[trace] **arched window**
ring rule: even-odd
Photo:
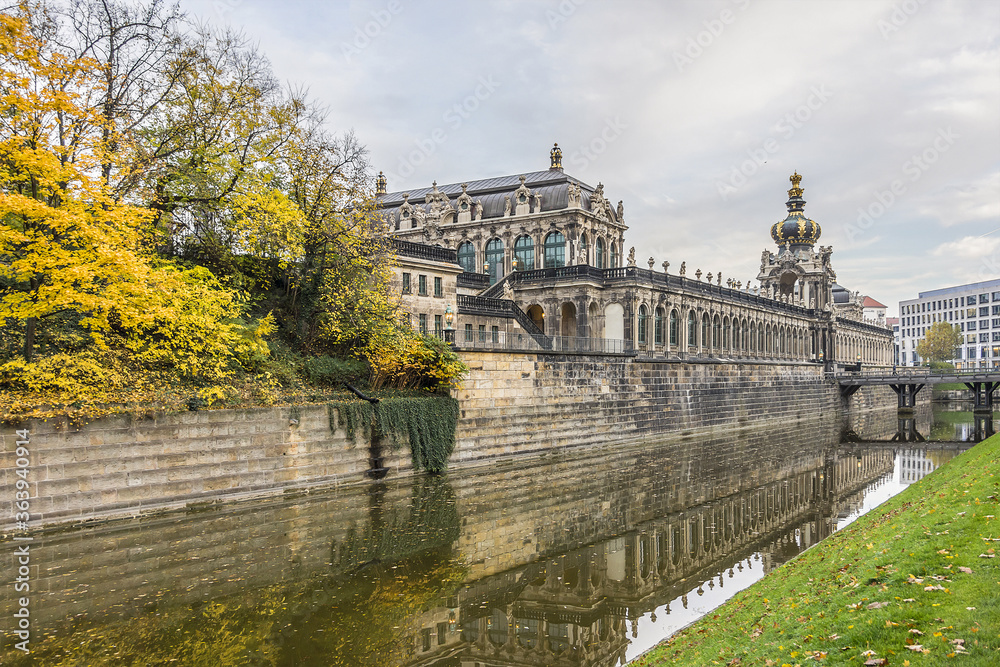
[[[490,285],[495,284],[504,274],[504,248],[502,240],[495,238],[487,242],[485,249],[485,258],[489,266]]]
[[[565,266],[565,238],[563,234],[559,232],[552,232],[545,237],[544,246],[544,268],[557,268]]]
[[[656,345],[662,345],[664,342],[664,312],[661,307],[657,307],[655,311],[654,332],[654,341]]]
[[[603,238],[598,237],[595,243],[595,266],[600,269],[605,268],[604,250],[605,250]]]
[[[722,331],[720,318],[717,314],[713,319],[712,340],[712,348],[715,350],[719,350],[722,346]]]
[[[705,313],[702,318],[701,345],[703,349],[709,348],[710,342],[710,323],[709,314]]]
[[[487,619],[487,629],[490,642],[498,646],[502,646],[507,642],[508,632],[508,623],[507,618],[503,611],[498,609],[494,609],[491,615]]]
[[[678,331],[678,312],[673,308],[670,313],[669,322],[669,342],[670,346],[675,347],[678,345],[679,332]]]
[[[645,345],[647,342],[647,329],[648,311],[645,305],[640,305],[638,313],[638,325],[637,340],[639,345]]]
[[[617,268],[618,264],[617,263],[616,244],[612,241],[610,245],[609,256],[609,268]]]
[[[532,237],[527,236],[522,236],[515,239],[514,249],[514,253],[517,264],[516,269],[520,271],[534,270],[534,249]]]
[[[697,319],[694,311],[689,311],[688,322],[688,339],[687,343],[689,348],[696,348],[697,344]]]
[[[476,263],[475,250],[473,244],[469,242],[464,242],[459,246],[457,254],[459,263],[465,272],[474,273],[476,272]]]

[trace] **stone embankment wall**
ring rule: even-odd
[[[507,458],[542,455],[571,448],[636,442],[646,439],[719,432],[736,427],[780,425],[839,415],[843,407],[836,387],[823,379],[819,368],[810,364],[741,364],[644,361],[609,355],[468,353],[471,374],[457,394],[461,410],[451,468],[475,467]],[[327,406],[191,412],[145,419],[105,418],[78,429],[38,421],[19,426],[30,430],[30,513],[35,526],[142,514],[204,503],[361,482],[370,463],[367,442],[351,443],[342,429],[331,429]],[[0,485],[12,491],[0,498],[4,532],[13,529],[16,428],[7,424],[0,433]],[[410,451],[406,445],[384,454],[391,476],[412,472]],[[859,392],[852,401],[867,407],[896,404],[890,389]]]
[[[566,447],[594,445],[617,441],[708,432],[745,425],[764,426],[830,417],[844,413],[837,386],[823,378],[821,367],[815,364],[773,363],[738,364],[726,363],[684,363],[611,356],[463,353],[471,373],[458,394],[461,408],[457,447],[451,461],[467,462],[480,458],[543,452]],[[888,387],[869,387],[858,392],[850,400],[851,409],[894,408],[897,398]]]
[[[32,421],[19,427],[29,429],[30,466],[27,475],[30,488],[30,515],[34,525],[132,515],[217,501],[266,495],[321,485],[330,486],[360,480],[369,466],[367,442],[350,442],[342,429],[332,432],[326,405],[309,407],[189,412],[134,420],[123,416],[102,418],[77,430],[65,424]],[[4,531],[12,529],[17,439],[14,426],[6,425],[0,433],[0,487],[10,490],[0,500]],[[410,467],[410,450],[405,446],[387,455],[387,467]]]

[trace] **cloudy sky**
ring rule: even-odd
[[[390,192],[545,169],[553,141],[563,146],[565,171],[592,185],[603,182],[609,199],[625,201],[627,245],[634,245],[641,265],[648,256],[746,281],[756,275],[762,248],[774,249],[768,227],[784,217],[790,173],[803,173],[807,215],[822,225],[821,245],[833,245],[838,282],[884,302],[894,314],[899,300],[914,298],[919,291],[1000,277],[1000,2],[980,0],[680,1],[517,0],[433,1],[180,0],[190,16],[240,29],[269,57],[278,76],[302,87],[328,109],[331,130],[353,130],[368,148],[373,167],[388,174]]]

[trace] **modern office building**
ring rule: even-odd
[[[896,317],[891,318],[885,318],[886,326],[893,331],[894,350],[893,359],[893,364],[896,365],[902,363],[901,357],[900,338],[900,318]]]
[[[986,281],[923,292],[915,299],[899,302],[900,328],[900,365],[916,366],[922,363],[916,350],[918,343],[935,322],[943,321],[959,327],[963,337],[963,342],[952,361],[958,369],[968,369],[1000,367],[1000,279]]]

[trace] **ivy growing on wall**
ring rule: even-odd
[[[414,469],[432,472],[443,472],[455,445],[455,431],[459,411],[457,399],[446,396],[416,398],[400,397],[387,398],[374,405],[366,401],[341,401],[329,403],[328,407],[331,429],[344,428],[349,440],[354,442],[358,433],[369,440],[388,436],[396,449],[403,438],[407,439],[410,445]]]

